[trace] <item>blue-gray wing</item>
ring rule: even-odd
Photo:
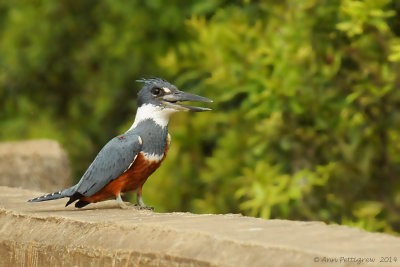
[[[86,171],[79,182],[76,186],[75,190],[85,196],[91,196],[93,195],[122,174],[129,168],[142,148],[141,138],[137,135],[131,133],[127,133],[122,136],[118,136],[109,141],[98,154],[95,159]]]

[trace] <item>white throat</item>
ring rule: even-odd
[[[145,120],[151,119],[152,120],[158,125],[162,127],[166,127],[168,125],[169,119],[172,114],[176,112],[176,110],[169,108],[164,108],[150,104],[146,104],[141,106],[140,106],[137,111],[135,119],[133,124],[129,130],[131,130],[135,128],[139,123]]]

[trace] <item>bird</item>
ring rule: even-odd
[[[209,108],[185,105],[180,103],[185,101],[208,102],[213,102],[212,100],[201,96],[181,91],[174,85],[161,78],[137,79],[144,84],[137,97],[137,110],[134,122],[128,131],[113,138],[102,148],[85,172],[78,183],[71,187],[32,199],[27,202],[38,202],[70,197],[65,207],[75,202],[75,208],[81,208],[93,203],[114,197],[122,209],[127,209],[128,207],[121,198],[121,193],[136,191],[137,205],[142,209],[154,209],[146,206],[142,198],[142,187],[148,178],[161,164],[165,158],[170,147],[171,137],[168,131],[168,124],[171,115],[179,111],[200,112],[212,110]]]

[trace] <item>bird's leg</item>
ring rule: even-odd
[[[138,204],[140,209],[143,209],[154,210],[154,207],[150,207],[146,206],[144,202],[143,203],[142,194],[142,186],[140,186],[137,191],[137,204]]]
[[[117,201],[121,209],[129,209],[130,207],[124,203],[124,202],[121,197],[121,195],[119,192],[116,198],[116,202]]]

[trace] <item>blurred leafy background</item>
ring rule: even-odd
[[[213,98],[213,112],[197,114],[176,114],[171,121],[172,146],[166,161],[144,186],[144,200],[158,211],[189,211],[199,213],[241,213],[252,216],[301,220],[317,220],[360,227],[370,231],[400,232],[400,40],[400,2],[395,0],[283,0],[256,1],[192,0],[188,1],[168,0],[127,1],[121,0],[80,1],[60,0],[0,0],[0,141],[39,138],[54,138],[68,150],[76,182],[100,149],[112,137],[127,130],[133,121],[136,107],[136,95],[141,85],[134,81],[142,77],[159,76],[171,81],[183,90]]]

